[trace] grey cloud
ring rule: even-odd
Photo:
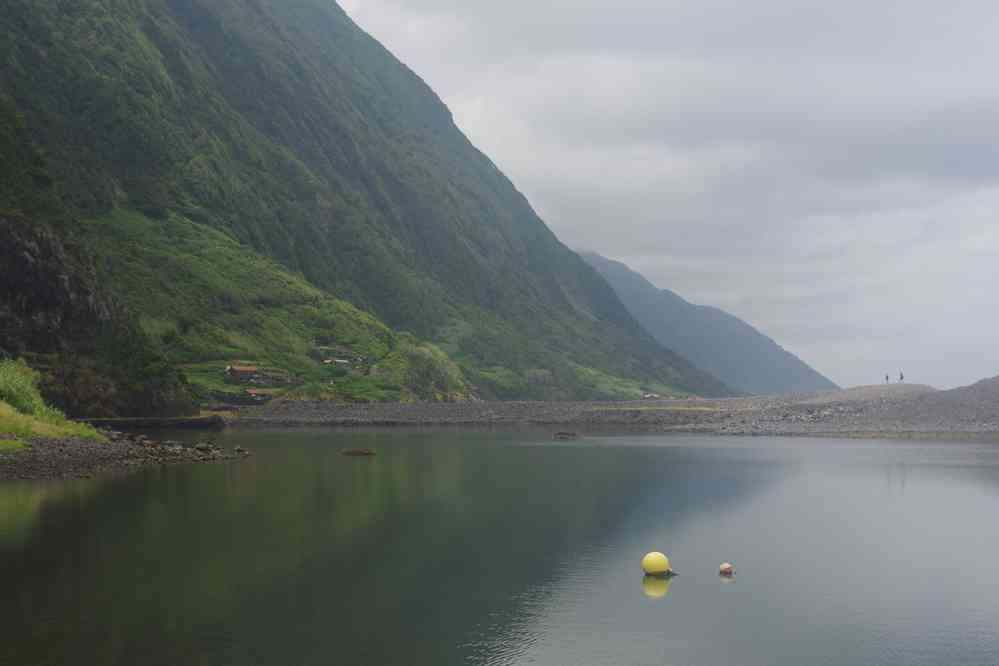
[[[988,335],[999,323],[991,291],[999,249],[999,130],[993,120],[999,110],[992,63],[999,59],[999,9],[984,1],[880,3],[818,0],[695,0],[551,1],[347,0],[343,5],[356,20],[428,81],[451,107],[460,126],[518,184],[563,242],[625,261],[657,283],[695,301],[717,305],[747,319],[842,384],[864,384],[903,364],[908,376],[948,387],[999,373],[999,356]]]
[[[472,57],[488,54],[574,50],[626,49],[632,51],[666,51],[676,53],[708,53],[718,58],[744,54],[765,60],[831,57],[848,60],[910,58],[913,52],[928,52],[990,38],[989,26],[982,23],[982,13],[990,7],[985,2],[950,2],[945,6],[924,0],[896,3],[847,0],[831,4],[828,0],[795,0],[746,2],[739,0],[707,0],[667,2],[656,0],[623,0],[615,2],[588,0],[550,0],[544,3],[516,1],[500,3],[470,0],[353,0],[344,4],[363,24],[382,23],[377,15],[413,20],[426,19],[463,26],[462,39],[479,45]]]

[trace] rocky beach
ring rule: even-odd
[[[918,384],[879,385],[807,394],[720,399],[650,400],[623,402],[486,402],[390,404],[341,404],[319,401],[276,401],[266,406],[243,410],[236,424],[240,427],[351,426],[405,426],[438,425],[466,426],[539,425],[587,427],[624,427],[666,432],[696,432],[710,434],[790,436],[912,437],[985,436],[999,435],[999,377],[967,387],[945,391]]]
[[[43,480],[88,478],[99,475],[128,472],[147,467],[166,465],[213,462],[239,459],[248,456],[249,452],[239,447],[229,450],[223,449],[209,439],[190,445],[168,440],[160,441],[141,434],[132,434],[112,431],[106,433],[107,441],[71,438],[59,439],[36,439],[27,443],[24,449],[0,454],[0,480]]]

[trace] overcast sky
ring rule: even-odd
[[[699,303],[719,306],[746,319],[841,385],[869,384],[904,369],[907,380],[949,388],[999,374],[999,310],[995,293],[999,279],[999,5],[987,0],[876,2],[853,0],[548,0],[346,0],[341,3],[356,21],[426,80],[450,107],[460,128],[514,181],[565,244],[623,261],[658,285]]]

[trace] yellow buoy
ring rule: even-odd
[[[669,558],[661,552],[650,552],[643,557],[642,562],[642,568],[645,573],[652,576],[667,576],[673,574],[670,563]]]
[[[659,599],[664,597],[668,594],[672,579],[662,576],[644,575],[642,585],[644,594],[648,597],[654,599]]]

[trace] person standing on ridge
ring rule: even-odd
[[[885,376],[885,380],[886,384],[890,384],[890,377],[887,373]]]
[[[900,371],[899,381],[900,383],[904,383],[904,373]]]

